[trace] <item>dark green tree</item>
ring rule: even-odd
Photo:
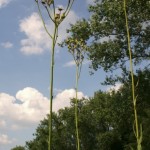
[[[86,20],[86,19],[81,20],[72,25],[68,32],[70,32],[72,37],[81,39],[81,38],[88,42],[89,47],[89,51],[88,55],[91,62],[91,68],[95,70],[102,68],[106,71],[112,71],[120,68],[123,70],[128,69],[128,65],[127,63],[129,59],[128,47],[127,42],[127,36],[126,29],[125,18],[123,10],[123,1],[121,0],[115,1],[117,0],[96,0],[93,4],[89,6],[90,18]],[[149,39],[150,31],[150,4],[148,0],[127,0],[127,10],[129,25],[130,36],[132,53],[132,58],[135,65],[141,64],[144,61],[149,61],[150,57],[150,37]],[[148,65],[148,63],[145,64]]]
[[[132,146],[136,150],[136,141],[135,136],[133,130],[134,117],[133,115],[131,91],[131,79],[130,74],[126,74],[124,78],[121,79],[122,85],[118,91],[104,92],[101,91],[95,92],[94,97],[87,99],[82,99],[78,101],[79,127],[80,140],[81,146],[81,150],[100,150],[98,149],[107,150],[130,150]],[[75,98],[71,102],[71,106],[63,109],[59,110],[57,114],[53,113],[53,134],[54,132],[53,142],[52,146],[53,150],[63,150],[61,149],[70,150],[76,150],[75,123],[74,112]],[[138,117],[140,122],[143,128],[143,135],[142,146],[143,150],[148,150],[150,146],[150,126],[149,128],[150,120],[150,79],[150,70],[147,70],[141,71],[137,71],[137,75],[134,75],[135,81],[138,85],[136,88],[136,95],[138,92],[137,105],[137,109],[139,113]],[[41,121],[36,130],[34,134],[34,139],[30,141],[26,142],[25,150],[38,150],[36,149],[44,150],[47,148],[48,132],[48,117]]]
[[[12,150],[24,150],[26,149],[22,146],[17,146],[11,149]]]

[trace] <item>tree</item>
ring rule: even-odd
[[[112,114],[112,119],[114,122],[115,123],[114,126],[117,130],[117,131],[121,136],[123,142],[124,147],[128,150],[131,146],[136,149],[136,145],[135,138],[133,130],[136,130],[133,128],[134,120],[134,119],[132,107],[131,94],[130,96],[131,87],[130,82],[131,84],[131,79],[130,75],[126,76],[126,78],[123,78],[122,82],[123,84],[122,88],[116,93],[112,95],[113,99],[111,102],[113,104],[111,105],[112,109],[111,109],[113,116]],[[146,90],[150,89],[150,84],[149,80],[150,74],[149,75],[150,71],[149,69],[145,69],[147,70],[141,71],[142,70],[137,71],[137,75],[134,75],[135,81],[135,83],[138,83],[138,86],[136,86],[136,90],[135,92],[137,96],[137,105],[138,117],[139,121],[142,126],[143,131],[142,136],[143,140],[142,145],[142,149],[146,149],[145,150],[150,146],[148,141],[147,141],[149,137],[150,139],[149,133],[150,135],[149,131],[148,122],[150,121],[148,108],[150,108],[150,103],[149,99],[150,97],[150,93]]]
[[[75,25],[71,25],[71,29],[68,30],[71,34],[72,37],[77,38],[81,38],[86,41],[90,40],[89,44],[89,51],[88,55],[90,60],[92,61],[91,68],[95,70],[102,68],[106,71],[112,71],[120,68],[124,70],[128,68],[127,62],[129,59],[129,55],[127,45],[126,27],[125,23],[125,19],[123,9],[123,1],[121,0],[115,1],[117,0],[96,0],[93,4],[89,6],[90,19],[85,19],[78,21]],[[150,37],[149,39],[150,31],[150,22],[149,24],[150,17],[150,6],[149,1],[145,0],[128,0],[127,5],[127,11],[129,23],[129,27],[132,53],[134,64],[137,65],[145,61],[150,59]]]
[[[11,149],[12,150],[24,150],[26,149],[22,146],[17,146]]]
[[[86,150],[100,150],[98,149],[107,150],[130,150],[132,146],[132,148],[136,149],[136,141],[133,130],[133,124],[134,120],[131,97],[131,79],[130,75],[125,75],[125,78],[122,78],[122,86],[118,91],[104,92],[101,91],[95,92],[94,97],[87,99],[82,99],[78,101],[79,125],[79,131],[80,137],[81,149]],[[53,113],[53,131],[54,135],[53,137],[52,146],[53,150],[63,150],[61,149],[70,150],[76,150],[75,123],[74,112],[75,98],[71,102],[71,106],[63,109],[59,110],[57,114]],[[138,80],[138,85],[136,88],[136,95],[138,92],[137,107],[139,114],[138,116],[143,128],[143,139],[142,146],[143,150],[148,150],[150,146],[150,126],[149,128],[150,120],[150,100],[149,102],[150,94],[150,70],[149,69],[137,72],[137,75],[134,75],[136,84]],[[48,115],[47,118],[43,119],[38,126],[34,135],[35,138],[33,140],[26,142],[25,148],[28,150],[36,150],[38,149],[43,150],[47,148],[48,132]]]

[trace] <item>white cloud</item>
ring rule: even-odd
[[[94,4],[95,0],[86,0],[87,4]],[[99,3],[103,2],[101,1],[103,0],[99,0]]]
[[[13,111],[11,108],[10,110],[8,109],[13,107],[12,106],[15,100],[15,98],[9,95],[4,93],[0,93],[0,116],[3,116],[10,113],[11,115],[11,111]]]
[[[44,29],[42,22],[38,14],[34,12],[29,16],[21,20],[20,21],[19,28],[20,26],[20,31],[24,33],[26,36],[26,38],[21,40],[20,42],[21,44],[21,49],[20,49],[23,54],[29,55],[36,54],[40,54],[46,51],[47,50],[51,49],[52,43],[51,44],[51,40],[48,36],[45,30]],[[68,28],[70,23],[75,23],[78,18],[76,14],[72,11],[71,10],[69,14],[67,17],[62,23],[59,28],[59,33],[58,42],[60,42],[67,36],[66,29]],[[53,32],[54,26],[53,28],[53,23],[48,24],[49,20],[50,19],[46,20],[46,25],[48,28],[50,33],[52,34]]]
[[[3,117],[4,118],[6,119],[6,122],[2,121],[0,123],[0,127],[5,126],[7,125],[9,129],[16,130],[26,127],[30,127],[32,125],[36,124],[46,116],[49,112],[49,102],[48,98],[44,97],[39,91],[33,88],[29,87],[28,87],[17,92],[16,97],[11,96],[8,94],[4,93],[0,93],[0,119],[1,121]],[[69,106],[70,106],[70,99],[74,97],[75,97],[75,90],[73,89],[66,89],[57,94],[53,101],[53,111],[57,111],[61,108],[63,108]],[[78,97],[80,98],[84,97],[84,94],[82,92],[78,92]],[[17,101],[19,100],[20,102]]]
[[[21,140],[20,135],[29,137],[28,136],[28,132],[33,133],[33,128],[38,125],[40,120],[44,119],[45,116],[46,118],[46,114],[49,113],[49,102],[48,98],[44,97],[39,91],[35,89],[30,87],[27,87],[22,90],[20,90],[16,92],[16,96],[12,96],[8,94],[4,93],[0,93],[0,149],[5,149],[9,146],[14,147],[14,146],[19,144],[20,145]],[[75,90],[73,89],[66,89],[64,90],[59,92],[53,100],[53,111],[57,112],[60,108],[62,108],[70,106],[70,99],[74,97],[75,97]],[[82,92],[78,92],[78,97],[81,98],[85,96]],[[12,138],[8,137],[11,135],[12,137],[12,135],[16,137],[17,139]]]
[[[54,98],[53,107],[53,111],[57,112],[60,108],[63,108],[71,106],[70,105],[70,99],[75,98],[76,93],[74,89],[67,89],[63,91],[62,92],[57,94],[58,95]],[[88,98],[86,97],[88,96],[85,96],[82,92],[78,92],[78,98],[80,99],[84,97]]]
[[[23,103],[19,105],[20,109],[20,113],[17,118],[18,118],[19,121],[21,121],[25,120],[31,122],[37,122],[45,117],[45,116],[48,112],[48,99],[42,95],[39,91],[33,88],[29,87],[27,87],[22,90],[18,91],[16,95],[16,98],[22,102]]]
[[[22,39],[21,42],[21,52],[27,55],[36,54],[40,54],[46,49],[49,47],[49,39],[47,35],[44,30],[42,23],[38,14],[37,13],[33,13],[32,15],[20,21],[20,31],[25,33],[26,37],[26,39]]]
[[[150,27],[150,21],[146,21],[142,23],[141,22],[142,28],[144,31],[149,25]]]
[[[24,126],[21,126],[17,124],[12,124],[10,127],[10,129],[16,131],[16,130],[20,130],[24,128]]]
[[[86,0],[87,4],[92,4],[94,1],[95,0]]]
[[[16,139],[10,139],[9,140],[8,135],[4,134],[0,134],[0,145],[5,145],[10,144]]]
[[[70,61],[64,64],[63,67],[70,67],[75,66],[75,61],[73,60],[74,61]],[[82,64],[85,65],[90,63],[90,61],[88,60],[84,60]]]
[[[6,122],[4,120],[0,120],[0,128],[2,128],[6,127]]]
[[[40,93],[35,89],[27,87],[27,88],[24,89],[18,92],[17,91],[16,97],[11,96],[5,93],[1,93],[0,96],[0,117],[4,117],[8,119],[8,120],[12,120],[17,123],[22,125],[33,123],[35,123],[42,119],[48,112],[48,99],[46,98]],[[19,103],[16,102],[16,98],[21,102]]]
[[[0,8],[6,6],[10,1],[11,0],[0,0]]]
[[[70,61],[64,64],[63,67],[70,67],[75,66],[75,61],[73,60],[71,61]]]
[[[3,42],[5,43],[1,43],[1,47],[2,46],[5,48],[12,48],[13,46],[14,45],[10,42]]]
[[[113,91],[118,91],[122,86],[122,84],[121,83],[117,83],[113,86],[108,87],[106,91],[111,93]]]

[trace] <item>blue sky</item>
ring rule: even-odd
[[[48,109],[49,103],[48,104],[49,91],[50,57],[51,40],[47,36],[41,23],[41,21],[37,13],[37,9],[34,0],[0,0],[0,66],[0,150],[9,150],[16,145],[24,145],[25,141],[32,139],[32,133],[34,133],[35,129],[39,122],[48,113],[49,107]],[[54,96],[55,94],[53,110],[55,111],[69,105],[69,101],[75,94],[74,88],[75,82],[75,67],[72,61],[72,56],[68,53],[66,48],[61,48],[56,45],[55,57],[55,61]],[[80,98],[84,96],[88,97],[93,96],[94,92],[100,89],[106,90],[106,87],[101,86],[100,83],[105,79],[105,73],[100,70],[90,77],[89,72],[89,63],[86,59],[83,66],[79,86],[79,96]],[[69,23],[74,23],[83,17],[88,17],[88,10],[87,12],[88,4],[93,0],[86,0],[84,1],[76,0],[69,15],[60,27],[59,33],[60,36],[58,40],[60,43],[66,36],[66,28],[69,28]],[[46,16],[46,23],[50,32],[53,30],[52,24]],[[58,5],[64,5],[61,0],[58,0]],[[46,12],[43,12],[45,17]]]

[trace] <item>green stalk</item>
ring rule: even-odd
[[[39,1],[37,0],[34,1],[36,2],[38,9],[40,18],[41,18],[44,28],[47,33],[52,40],[52,50],[50,66],[51,67],[50,72],[50,104],[49,108],[50,106],[49,114],[50,112],[49,117],[49,133],[48,146],[48,150],[52,150],[52,111],[53,95],[53,86],[54,70],[54,57],[55,47],[58,35],[58,27],[59,25],[64,19],[68,14],[73,4],[74,0],[70,3],[70,0],[69,1],[67,8],[64,15],[63,19],[61,18],[59,18],[56,19],[55,16],[56,18],[55,14],[56,16],[55,9],[55,4],[53,0],[52,4],[54,17],[54,19],[52,17],[50,11],[50,7],[49,9],[50,5],[49,7],[46,0],[43,4],[44,5],[46,9],[50,19],[51,19],[54,24],[54,31],[53,36],[50,34],[47,28],[43,18],[42,15],[39,4]],[[59,19],[58,21],[57,19]],[[63,20],[59,20],[61,19]]]
[[[53,94],[53,84],[54,70],[54,54],[55,48],[57,37],[57,32],[58,28],[56,24],[55,25],[54,34],[52,35],[54,35],[52,39],[52,50],[51,59],[51,63],[50,78],[50,108],[49,123],[49,139],[48,146],[48,150],[52,150],[52,108]]]
[[[76,132],[76,136],[77,140],[76,138],[77,141],[76,142],[77,150],[80,150],[79,134],[78,127],[78,95],[77,91],[78,93],[78,88],[79,74],[79,66],[80,65],[76,64],[76,95],[75,108],[75,120]]]
[[[41,10],[40,9],[39,2],[37,0],[36,2],[38,9],[39,15],[42,21],[44,28],[46,32],[52,40],[52,38],[53,38],[51,34],[49,33],[44,21],[43,17],[42,16]]]
[[[135,132],[137,143],[137,150],[141,150],[142,149],[141,144],[141,140],[140,136],[141,136],[143,135],[139,135],[138,119],[137,111],[136,102],[135,90],[134,79],[133,67],[132,58],[132,52],[131,48],[130,35],[128,23],[126,8],[126,0],[124,0],[124,10],[126,25],[127,34],[128,44],[129,55],[130,63],[131,81],[132,79],[132,90],[133,106],[134,111],[135,127]]]

